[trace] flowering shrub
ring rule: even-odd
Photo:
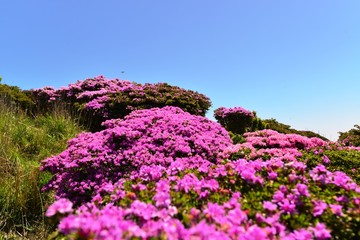
[[[261,121],[264,126],[262,129],[267,129],[271,129],[276,131],[280,133],[291,134],[297,134],[311,138],[311,137],[315,137],[328,141],[328,139],[324,137],[317,133],[311,132],[313,131],[303,130],[297,130],[290,127],[292,126],[278,122],[276,119],[272,118],[271,119],[267,119],[261,120]],[[257,130],[261,130],[261,129],[257,129]]]
[[[220,107],[214,111],[214,116],[217,121],[225,128],[233,133],[239,134],[243,134],[244,133],[251,128],[252,124],[252,122],[255,117],[254,113],[251,112],[241,107],[230,108]]]
[[[141,85],[133,82],[116,79],[107,79],[101,75],[97,77],[88,79],[74,83],[56,90],[52,87],[48,87],[33,90],[34,97],[37,101],[37,104],[43,111],[51,107],[51,103],[58,101],[68,103],[76,109],[84,111],[88,114],[84,117],[83,121],[88,123],[90,118],[92,121],[92,131],[99,130],[101,122],[108,119],[122,118],[134,110],[147,109],[155,107],[174,106],[178,107],[194,115],[204,115],[211,105],[209,98],[202,94],[163,83]]]
[[[172,166],[175,173],[185,166],[190,165],[198,166],[204,162],[217,162],[223,149],[230,145],[231,141],[226,131],[218,124],[200,116],[194,116],[175,107],[165,107],[134,111],[123,120],[109,120],[104,123],[105,130],[93,133],[83,133],[69,141],[67,150],[58,155],[47,159],[43,162],[42,170],[46,170],[54,174],[53,179],[45,186],[46,190],[55,189],[57,198],[67,198],[77,204],[88,201],[102,189],[124,177],[139,174],[150,175],[150,178],[160,178],[165,167]],[[154,168],[149,172],[148,166],[159,166]]]
[[[313,167],[319,164],[324,164],[329,170],[334,171],[342,171],[352,178],[355,182],[360,183],[360,150],[352,149],[347,147],[344,149],[343,147],[339,149],[328,149],[312,152],[303,152],[302,158],[307,161],[307,165],[310,167]]]
[[[296,134],[282,134],[270,129],[261,130],[261,131],[245,133],[244,135],[247,142],[251,144],[253,147],[262,148],[278,148],[285,149],[283,148],[304,149],[308,150],[312,148],[328,146],[329,142],[328,142],[316,137],[310,138]]]
[[[354,125],[354,128],[353,128],[346,132],[340,132],[340,135],[338,141],[345,145],[350,146],[355,146],[360,147],[360,126],[358,125]]]
[[[294,134],[280,134],[276,131],[268,130],[245,134],[245,142],[241,144],[231,145],[228,137],[221,127],[201,117],[192,116],[177,108],[167,107],[162,109],[135,111],[123,120],[111,120],[104,123],[106,130],[98,133],[84,134],[70,141],[68,150],[63,153],[44,162],[43,170],[49,170],[56,175],[47,188],[56,190],[59,198],[66,197],[80,206],[70,214],[69,202],[62,199],[54,203],[51,212],[69,213],[58,224],[59,237],[64,236],[73,239],[218,239],[355,239],[360,237],[360,186],[342,171],[330,171],[327,166],[333,161],[332,156],[326,158],[323,153],[341,147],[317,138],[309,138]],[[308,157],[312,154],[319,156],[322,162],[314,164]],[[89,193],[81,202],[75,195]]]

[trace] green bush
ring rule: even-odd
[[[337,150],[329,149],[322,151],[315,151],[316,154],[303,151],[303,155],[302,157],[307,164],[310,168],[314,167],[319,164],[325,164],[330,171],[343,171],[349,176],[358,184],[360,184],[360,152],[357,150]],[[329,161],[326,160],[329,159]]]
[[[271,119],[267,119],[261,120],[263,125],[263,129],[269,129],[274,130],[280,133],[291,134],[297,134],[308,137],[316,137],[321,139],[327,141],[328,139],[324,137],[319,134],[315,133],[311,131],[306,131],[293,129],[290,125],[288,125],[278,122],[276,119],[272,118]],[[257,130],[262,130],[260,129],[254,129]]]
[[[23,91],[19,88],[15,86],[11,86],[4,84],[0,84],[0,96],[2,96],[2,101],[6,100],[9,103],[14,104],[18,106],[23,110],[24,110],[28,111],[33,109],[35,105],[35,103],[32,98],[31,96],[31,92],[27,91]]]
[[[329,140],[319,134],[309,131],[297,130],[290,127],[292,126],[278,122],[275,118],[267,119],[262,120],[258,117],[255,111],[251,112],[241,107],[230,108],[220,107],[214,111],[214,116],[218,123],[219,123],[228,131],[232,133],[232,138],[234,143],[241,143],[241,139],[236,135],[241,135],[247,132],[254,132],[259,130],[268,129],[274,130],[280,133],[289,134],[297,134],[311,138],[312,137],[316,137],[326,141]],[[350,137],[346,139],[356,139]],[[359,138],[359,145],[360,143],[360,136]],[[352,137],[354,134],[354,130],[353,132]],[[344,136],[345,139],[345,133]]]
[[[221,107],[214,110],[214,116],[218,123],[222,125],[226,130],[235,134],[245,134],[243,133],[253,130],[251,129],[257,125],[255,124],[254,126],[254,120],[257,114],[241,107],[238,107],[230,108]]]

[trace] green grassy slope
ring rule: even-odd
[[[17,105],[12,102],[8,96],[0,95],[0,239],[12,238],[15,236],[22,238],[33,236],[30,238],[42,238],[48,227],[43,218],[43,213],[47,203],[52,198],[51,194],[45,194],[40,191],[42,185],[51,177],[39,172],[40,161],[49,156],[57,154],[64,150],[67,145],[67,141],[83,130],[78,125],[73,117],[64,109],[58,108],[54,111],[46,115],[30,116],[24,113]]]

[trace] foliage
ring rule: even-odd
[[[9,96],[0,95],[0,206],[0,239],[5,231],[10,238],[12,232],[17,232],[25,237],[37,231],[37,235],[42,232],[46,232],[46,227],[44,224],[43,214],[45,207],[52,199],[51,194],[45,193],[41,193],[40,189],[49,179],[49,174],[42,174],[39,170],[41,160],[54,154],[57,154],[66,148],[66,141],[82,130],[77,125],[74,120],[69,117],[67,112],[56,111],[43,116],[31,117],[13,102],[9,101]]]
[[[15,95],[6,94],[0,105],[0,227],[0,239],[13,237],[14,232],[33,239],[29,233],[44,232],[52,226],[44,224],[43,213],[58,227],[51,237],[58,239],[205,239],[209,238],[242,239],[360,239],[360,233],[360,148],[352,146],[347,142],[333,143],[310,131],[298,131],[273,119],[265,120],[256,117],[256,113],[241,108],[217,109],[215,115],[228,132],[218,124],[198,115],[204,115],[211,103],[204,95],[162,83],[143,85],[115,79],[109,80],[102,77],[87,79],[57,90],[48,87],[30,92],[37,100],[36,113],[49,113],[29,116],[16,103],[20,104]],[[83,124],[91,118],[93,122],[92,131],[96,131],[104,119],[102,131],[81,133],[69,141],[65,151],[66,141],[81,131],[72,116],[76,111],[86,112],[81,117]],[[46,183],[47,193],[40,193],[39,188]],[[40,166],[43,172],[39,172],[39,160],[48,157]],[[55,193],[56,202],[47,207]],[[15,87],[10,92],[26,93]]]
[[[214,116],[215,118],[226,130],[231,132],[235,134],[242,134],[250,130],[252,126],[253,120],[255,116],[254,113],[247,110],[241,107],[230,108],[220,107],[214,111]]]
[[[252,120],[251,128],[250,132],[254,132],[260,130],[262,130],[266,128],[266,123],[258,117],[257,118],[256,113],[257,112],[253,111],[254,117]]]
[[[315,137],[320,138],[324,140],[329,140],[324,137],[318,134],[311,131],[304,131],[292,129],[290,125],[287,125],[279,122],[275,119],[267,119],[263,120],[257,117],[255,111],[251,112],[241,107],[230,108],[220,107],[214,111],[214,117],[225,129],[233,134],[234,143],[238,143],[238,141],[242,138],[239,136],[247,132],[252,132],[265,129],[271,129],[276,131],[280,133],[293,134],[297,134],[308,137]]]
[[[231,132],[229,132],[229,134],[233,144],[244,143],[246,141],[244,136],[242,135],[244,134],[235,134]]]
[[[357,184],[360,184],[360,153],[359,149],[345,149],[347,148],[342,149],[341,148],[328,149],[317,151],[313,153],[309,153],[305,151],[303,153],[303,157],[304,161],[306,161],[308,166],[313,167],[319,164],[325,164],[329,170],[334,171],[342,171],[352,178]]]
[[[171,108],[164,109],[137,111],[132,113],[123,121],[112,120],[106,123],[107,129],[96,135],[98,139],[83,137],[74,139],[68,150],[54,158],[49,158],[44,164],[44,169],[50,170],[57,174],[57,178],[70,179],[71,187],[86,190],[90,198],[84,199],[81,205],[73,205],[73,196],[69,199],[61,198],[48,209],[46,216],[61,219],[56,237],[68,239],[105,239],[109,238],[180,239],[205,238],[210,237],[228,239],[355,239],[360,237],[360,186],[343,172],[326,167],[321,163],[315,162],[319,154],[328,154],[332,151],[357,151],[316,138],[309,138],[295,134],[282,134],[272,130],[264,130],[252,133],[244,133],[244,143],[214,149],[202,154],[195,150],[196,159],[186,156],[175,157],[180,149],[166,143],[175,136],[169,135],[173,128],[180,125],[163,119],[169,116],[172,120],[184,117],[172,117],[167,111],[181,111]],[[137,134],[138,128],[143,129],[144,122],[148,124],[159,124],[166,134]],[[99,174],[97,188],[90,187],[94,179],[90,173],[102,167],[121,174],[116,176]],[[195,122],[191,131],[206,135],[202,129],[206,129],[210,132],[220,132],[215,124],[204,127],[195,121],[188,122]],[[186,136],[193,136],[188,128],[183,128],[182,135],[176,142],[181,146],[183,154],[193,152],[181,143]],[[130,146],[138,147],[137,142],[141,143],[138,158],[130,157],[131,161],[127,161],[121,156],[128,156]],[[210,145],[220,137],[212,134],[199,145]],[[342,154],[331,156],[334,166],[342,159]],[[149,157],[149,148],[142,152],[144,145],[154,149]],[[218,153],[216,158],[211,157],[211,151]],[[52,181],[51,186],[56,189],[57,182]],[[73,176],[83,177],[74,181]],[[167,156],[173,156],[167,160],[161,160]],[[105,150],[99,151],[106,146],[110,146]],[[171,146],[165,150],[162,146]],[[67,197],[59,193],[58,197]],[[195,126],[200,126],[198,132]],[[141,136],[146,136],[144,142]],[[157,155],[162,157],[150,158]],[[196,144],[192,149],[197,149]]]
[[[135,175],[143,165],[158,165],[164,167],[171,165],[174,161],[179,163],[186,162],[201,162],[203,158],[211,162],[216,162],[222,150],[231,143],[228,133],[218,124],[203,117],[189,114],[176,107],[166,107],[162,108],[154,108],[147,110],[136,110],[122,120],[109,120],[104,123],[105,130],[94,133],[84,133],[69,141],[69,148],[59,155],[46,160],[41,169],[49,171],[55,176],[44,189],[54,189],[58,198],[68,198],[76,204],[89,200],[102,188],[110,182],[116,182],[125,175]]]
[[[354,125],[354,128],[353,128],[346,132],[340,132],[340,135],[338,141],[348,146],[360,146],[360,126],[358,125]]]
[[[264,125],[263,129],[271,129],[276,131],[280,133],[291,134],[297,134],[308,137],[316,137],[325,140],[329,140],[319,134],[315,133],[311,131],[297,130],[290,127],[292,126],[278,122],[276,119],[272,118],[271,119],[267,119],[263,120],[262,121]],[[262,129],[257,129],[260,130]]]
[[[1,101],[5,102],[6,100],[7,104],[11,103],[21,107],[21,109],[26,111],[30,111],[34,108],[34,104],[35,104],[31,96],[30,92],[26,91],[23,91],[19,88],[15,86],[11,86],[4,84],[0,84],[0,95],[2,99]]]
[[[147,109],[155,107],[172,106],[178,107],[192,114],[204,116],[206,112],[211,105],[210,99],[204,95],[193,91],[184,89],[164,83],[150,84],[148,83],[143,85],[127,81],[122,81],[118,79],[107,79],[102,76],[88,79],[74,83],[56,90],[51,87],[46,87],[32,91],[39,107],[44,111],[50,108],[52,103],[58,101],[65,102],[71,105],[77,111],[86,112],[82,122],[88,122],[91,118],[91,123],[92,131],[96,131],[101,129],[100,125],[105,120],[118,118],[122,118],[135,110]]]

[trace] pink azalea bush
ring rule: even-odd
[[[148,83],[144,85],[124,80],[114,79],[107,79],[103,76],[99,76],[74,83],[59,89],[55,89],[51,87],[46,87],[39,89],[31,90],[36,101],[38,107],[42,110],[50,108],[53,103],[57,102],[68,103],[76,110],[80,110],[88,113],[83,120],[88,123],[88,119],[92,119],[92,130],[99,130],[100,124],[105,120],[118,118],[122,118],[134,110],[147,109],[155,107],[174,106],[178,107],[191,114],[204,116],[211,105],[210,99],[204,95],[194,91],[184,89],[164,83],[150,84]]]
[[[69,142],[69,148],[59,155],[48,159],[43,162],[42,170],[50,171],[55,176],[44,189],[55,190],[58,201],[51,206],[49,212],[62,211],[68,215],[63,217],[58,226],[59,236],[71,239],[329,239],[357,239],[360,235],[360,187],[355,181],[342,171],[327,169],[335,159],[327,152],[341,147],[317,138],[309,138],[294,134],[283,134],[270,130],[266,130],[245,134],[245,142],[237,145],[231,144],[228,134],[221,126],[202,117],[191,115],[174,106],[147,110],[134,111],[123,120],[110,120],[104,123],[105,130],[95,133],[84,133]],[[69,208],[68,200],[73,202],[75,207],[73,211]],[[64,198],[68,199],[64,205]]]
[[[54,174],[53,179],[45,186],[45,190],[55,190],[57,198],[67,198],[78,204],[89,200],[102,189],[107,187],[109,183],[113,183],[126,176],[133,176],[139,173],[148,174],[153,178],[160,178],[165,168],[171,166],[174,172],[182,170],[178,168],[190,165],[199,165],[205,162],[217,162],[223,149],[231,144],[228,134],[220,125],[203,117],[189,114],[176,107],[166,107],[134,111],[123,119],[109,120],[103,123],[105,130],[93,133],[83,133],[69,141],[67,149],[59,155],[49,158],[43,163],[42,170],[46,170]],[[154,166],[153,170],[149,166]]]

